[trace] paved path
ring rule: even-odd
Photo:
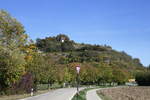
[[[86,95],[87,100],[103,100],[97,95],[96,91],[101,89],[91,89],[93,90],[89,90]]]
[[[47,93],[36,96],[31,97],[23,99],[20,100],[71,100],[74,95],[76,94],[76,88],[62,88],[64,89],[59,89],[51,91]],[[83,89],[82,87],[81,89]]]
[[[127,87],[125,86],[117,86],[115,87],[110,87],[104,88],[94,89],[87,91],[87,92],[86,96],[87,100],[103,100],[97,95],[96,91],[104,89],[114,88]]]

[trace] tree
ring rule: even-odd
[[[128,81],[129,75],[128,76],[127,72],[124,71],[119,68],[115,68],[114,70],[113,68],[113,82],[118,83],[118,85],[123,84]]]
[[[26,68],[26,72],[31,73],[33,77],[34,84],[33,85],[36,92],[37,89],[37,85],[40,81],[41,80],[44,73],[43,73],[45,65],[43,64],[45,64],[45,60],[41,54],[35,53],[32,55],[32,59],[27,63]]]
[[[75,49],[72,42],[68,41],[67,41],[63,43],[61,43],[61,49],[63,52],[66,51],[73,51]]]
[[[19,47],[25,45],[25,44],[27,41],[27,35],[25,33],[24,27],[23,27],[21,23],[20,23],[14,18],[10,16],[10,14],[3,10],[0,10],[0,44],[4,46],[13,48],[15,47]]]
[[[56,36],[56,40],[60,42],[62,42],[62,40],[67,41],[69,41],[70,40],[68,36],[64,34],[60,34]]]
[[[143,72],[137,73],[135,78],[137,83],[138,83],[139,86],[150,86],[150,71],[146,72]]]
[[[97,82],[98,77],[97,79],[98,74],[97,71],[98,73],[97,68],[87,65],[86,66],[82,66],[80,74],[82,84],[95,84],[93,83]]]
[[[64,69],[64,82],[69,83],[71,83],[72,79],[72,75],[69,71],[69,69],[70,68],[66,67]]]
[[[148,65],[148,69],[150,70],[150,65]]]
[[[6,91],[9,90],[13,84],[17,82],[21,77],[24,73],[25,71],[25,64],[24,55],[19,52],[21,51],[17,50],[14,50],[10,52],[10,51],[3,48],[4,49],[0,49],[0,56],[1,54],[0,59],[0,91],[8,92]]]
[[[140,61],[140,59],[136,58],[133,59],[134,64],[138,67],[143,67],[143,66]]]
[[[42,51],[47,52],[56,52],[61,51],[61,42],[56,41],[55,37],[50,37],[43,39],[39,39],[35,40],[38,42],[36,42],[36,46]]]
[[[57,73],[56,70],[57,72],[57,67],[55,66],[55,62],[52,61],[52,59],[49,55],[45,55],[43,56],[44,60],[43,65],[44,65],[41,70],[41,78],[40,83],[42,84],[43,83],[47,83],[48,85],[49,83],[48,88],[55,82],[56,82],[56,77]]]
[[[45,52],[56,52],[63,51],[63,52],[67,51],[71,51],[75,49],[74,47],[74,43],[72,40],[71,42],[68,36],[63,34],[60,34],[55,37],[47,37],[44,39],[37,39],[36,42],[36,46],[41,50]],[[63,39],[63,43],[62,41]]]
[[[6,91],[13,87],[12,86],[12,85],[18,82],[21,77],[25,72],[25,65],[26,63],[24,59],[25,55],[21,50],[21,47],[25,45],[27,42],[27,36],[23,27],[16,19],[10,16],[10,14],[3,10],[0,10],[0,56],[0,91],[8,92]]]

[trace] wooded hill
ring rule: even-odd
[[[51,37],[47,37],[43,39],[37,39],[35,45],[38,49],[41,54],[45,54],[43,55],[50,57],[55,65],[64,66],[68,66],[66,67],[71,75],[72,76],[74,76],[74,78],[67,79],[68,80],[64,82],[68,82],[71,83],[73,79],[74,81],[75,75],[73,75],[74,72],[75,74],[75,67],[77,66],[81,66],[81,75],[80,73],[81,79],[81,84],[97,84],[108,83],[117,82],[118,84],[122,84],[128,81],[128,79],[133,78],[135,77],[136,73],[145,71],[145,69],[138,58],[132,58],[131,56],[124,52],[119,52],[115,50],[110,46],[104,45],[93,45],[81,43],[77,43],[70,39],[67,35],[63,34],[59,34],[59,35]],[[69,70],[73,70],[73,73],[71,71]]]
[[[55,37],[47,37],[44,39],[37,39],[36,43],[36,47],[41,51],[44,53],[49,54],[50,54],[52,58],[53,56],[56,62],[62,64],[75,63],[73,62],[82,63],[93,63],[97,65],[97,66],[101,66],[104,64],[105,64],[110,67],[118,67],[127,71],[127,72],[131,72],[134,77],[134,72],[142,71],[140,70],[143,69],[144,66],[143,66],[138,58],[133,58],[125,52],[124,51],[120,52],[113,49],[112,48],[111,46],[103,45],[95,45],[80,43],[76,43],[67,36],[68,35],[62,34],[60,34]]]

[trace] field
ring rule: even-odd
[[[134,87],[122,87],[114,88],[104,89],[96,92],[101,96],[99,97],[103,98],[105,100],[150,100],[150,87],[141,87],[138,86]]]

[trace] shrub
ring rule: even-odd
[[[137,82],[139,86],[150,86],[150,72],[141,72],[140,74],[139,72],[136,76],[136,82]]]
[[[31,73],[27,73],[23,75],[21,79],[18,83],[14,84],[12,89],[13,93],[30,93],[31,92],[31,88],[33,88],[33,78]]]

